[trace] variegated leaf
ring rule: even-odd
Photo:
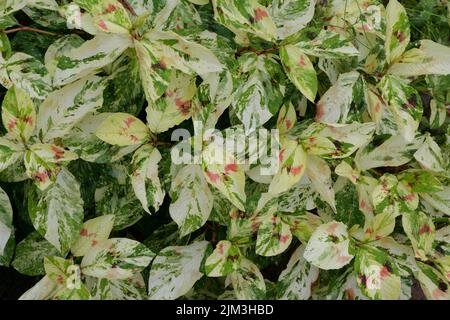
[[[116,0],[75,0],[74,2],[92,15],[97,26],[102,31],[110,33],[128,34],[132,27],[132,23],[127,11],[120,1]]]
[[[40,61],[30,55],[19,52],[12,55],[7,61],[2,62],[0,58],[0,82],[4,87],[9,88],[14,85],[28,93],[31,98],[40,100],[44,100],[51,91],[52,89],[51,80],[48,71]]]
[[[55,183],[44,192],[35,192],[32,197],[30,196],[28,200],[28,207],[30,218],[36,230],[43,236],[62,253],[66,253],[76,238],[82,226],[83,214],[83,201],[81,197],[78,183],[72,175],[67,169],[63,169],[58,175]]]
[[[396,0],[390,0],[386,8],[386,31],[385,46],[386,58],[389,63],[396,61],[402,54],[407,46],[410,40],[410,26],[408,17],[405,8]]]
[[[245,174],[243,169],[237,162],[233,154],[226,150],[224,145],[218,142],[212,142],[203,150],[202,157],[202,166],[206,179],[212,186],[216,188],[230,201],[238,208],[243,211],[245,211],[246,194],[245,193]]]
[[[237,270],[233,272],[229,275],[237,299],[242,300],[260,300],[265,298],[266,294],[266,287],[263,276],[257,266],[251,261],[244,257],[240,262]]]
[[[148,207],[152,206],[157,212],[164,199],[165,193],[161,185],[158,175],[158,164],[162,158],[160,153],[157,149],[150,145],[145,145],[141,147],[134,153],[131,165],[131,183],[136,196],[140,201],[145,211],[150,213]]]
[[[311,291],[313,283],[316,281],[319,275],[319,269],[305,260],[303,256],[305,248],[304,244],[295,250],[290,259],[285,269],[281,273],[278,279],[277,285],[277,296],[279,299],[296,300],[308,300],[311,296]]]
[[[360,74],[356,71],[351,71],[351,72],[340,74],[336,83],[327,90],[316,105],[316,121],[327,123],[346,123],[348,118],[350,109],[354,96],[354,88],[360,78]]]
[[[414,249],[416,257],[420,258],[422,260],[427,260],[427,255],[431,253],[432,249],[433,242],[435,237],[435,227],[431,218],[424,213],[420,211],[415,211],[411,212],[407,212],[403,213],[402,218],[402,222],[403,228],[405,232],[408,236]]]
[[[18,244],[16,248],[15,255],[12,265],[18,272],[30,276],[45,275],[44,262],[44,258],[46,257],[59,255],[58,250],[50,243],[46,240],[36,231],[34,231]]]
[[[364,294],[372,299],[391,300],[397,300],[400,295],[400,288],[401,284],[398,267],[393,259],[383,250],[370,246],[366,246],[359,249],[356,254],[355,261],[355,274],[358,285]]]
[[[199,268],[208,245],[207,241],[198,241],[186,246],[177,246],[167,247],[162,250],[154,260],[151,266],[149,278],[149,299],[154,300],[171,300],[176,299],[186,294],[192,287],[202,276]]]
[[[293,45],[285,45],[280,48],[280,58],[289,79],[306,98],[312,102],[314,102],[317,92],[318,84],[316,71],[308,57],[302,50]]]
[[[450,54],[450,48],[430,40],[421,40],[420,44],[421,44],[420,48],[415,48],[408,51],[403,54],[398,61],[389,68],[388,73],[405,77],[418,76],[426,74],[446,75],[450,74],[450,62],[448,58]]]
[[[201,167],[197,165],[188,165],[178,171],[172,182],[170,196],[172,200],[169,208],[169,212],[172,218],[180,228],[180,236],[184,236],[197,230],[205,224],[209,217],[213,207],[214,197],[203,174]]]
[[[303,257],[308,261],[321,269],[329,270],[332,269],[339,269],[346,265],[353,259],[353,255],[349,253],[350,238],[347,231],[347,226],[339,222],[334,221],[327,223],[320,226],[316,229],[309,240],[304,252]]]
[[[108,34],[104,33],[98,35],[94,38],[85,42],[78,47],[72,48],[63,54],[56,56],[57,62],[53,80],[54,86],[61,86],[72,82],[82,78],[90,74],[98,72],[101,68],[112,62],[122,54],[132,43],[131,39],[127,36],[118,34]]]
[[[255,250],[257,254],[264,256],[274,256],[280,254],[286,250],[290,244],[292,240],[292,234],[290,228],[291,227],[282,220],[279,215],[269,214],[263,218],[257,232],[256,246]]]
[[[147,299],[145,282],[143,276],[139,273],[135,273],[131,278],[120,280],[113,280],[102,278],[86,277],[86,285],[89,289],[92,295],[92,300],[145,300]]]
[[[5,253],[5,249],[8,242],[13,233],[13,214],[11,204],[7,194],[4,190],[0,188],[0,257]]]
[[[306,162],[307,160],[307,164],[306,171],[308,176],[314,189],[320,195],[321,199],[329,204],[333,210],[336,210],[335,197],[334,189],[332,187],[331,171],[326,161],[322,159],[317,156],[308,156]]]
[[[274,0],[269,8],[270,14],[277,28],[277,35],[279,39],[284,39],[294,34],[305,27],[313,18],[315,10],[316,0],[290,0],[286,1],[282,0]]]
[[[393,166],[393,167],[402,165],[410,161],[413,157],[414,152],[419,149],[420,146],[423,141],[423,138],[419,137],[411,142],[406,141],[404,137],[400,135],[396,135],[389,138],[383,143],[375,148],[369,144],[370,145],[360,148],[355,156],[355,160],[360,170],[367,170],[372,168]]]
[[[7,91],[2,103],[2,121],[4,126],[12,136],[18,141],[27,142],[27,141],[33,132],[36,124],[36,110],[33,102],[27,93],[23,90],[14,86]]]
[[[256,0],[251,0],[244,2],[237,0],[213,0],[214,12],[214,16],[217,21],[222,24],[235,33],[237,37],[242,37],[242,34],[249,33],[255,36],[263,39],[267,41],[274,41],[277,37],[277,28],[267,8],[262,5]]]
[[[205,264],[205,272],[207,276],[212,277],[218,277],[225,276],[236,270],[239,266],[240,262],[242,258],[238,247],[234,245],[228,240],[223,240],[218,243],[216,247],[210,256],[206,259]]]
[[[93,248],[100,242],[107,240],[113,227],[115,215],[104,215],[99,217],[91,219],[85,222],[82,227],[79,233],[78,237],[75,241],[71,246],[71,252],[75,257],[83,256],[87,253]]]
[[[136,241],[124,238],[111,238],[111,239],[100,242],[85,254],[81,263],[81,267],[83,274],[99,278],[103,278],[111,280],[118,280],[131,278],[134,274],[139,272],[148,266],[155,254],[142,244]]]
[[[51,93],[39,107],[39,111],[37,117],[37,131],[44,141],[49,142],[56,138],[62,137],[70,133],[73,128],[77,124],[86,116],[90,114],[94,114],[103,104],[103,97],[104,85],[101,78],[96,76],[88,76],[79,80]]]
[[[171,72],[171,76],[166,90],[164,96],[154,102],[150,100],[146,109],[148,125],[152,132],[157,133],[164,132],[186,120],[190,118],[192,114],[192,100],[196,91],[195,78],[186,74],[174,70]]]
[[[417,262],[418,267],[419,265],[419,270],[415,272],[415,276],[419,282],[422,289],[424,293],[426,298],[430,300],[450,300],[450,292],[448,283],[445,277],[437,270],[431,266],[423,263]]]
[[[98,138],[110,144],[120,146],[139,145],[144,143],[151,137],[151,133],[149,129],[142,121],[135,117],[125,113],[114,113],[104,120],[97,129],[96,134]]]

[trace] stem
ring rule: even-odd
[[[125,9],[129,11],[133,16],[137,16],[137,15],[133,8],[127,0],[119,0],[119,2],[123,5]]]
[[[260,50],[255,49],[250,47],[242,47],[244,48],[239,48],[236,53],[239,56],[247,52],[253,52],[259,55],[267,53],[272,53],[277,51],[277,48],[271,48]]]
[[[23,26],[15,28],[2,31],[6,34],[15,33],[13,32],[22,31],[30,31],[44,34],[51,35],[57,35],[57,33],[46,31],[39,29],[26,26]]]

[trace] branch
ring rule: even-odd
[[[46,31],[39,29],[26,26],[23,26],[15,28],[2,31],[6,34],[10,34],[13,33],[20,31],[30,31],[44,34],[51,35],[57,35],[59,34],[47,31]]]

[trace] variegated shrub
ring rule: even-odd
[[[36,280],[34,287],[24,289],[20,299],[354,299],[450,299],[450,5],[449,1],[395,0],[0,0],[0,85],[2,130],[0,141],[0,274],[8,267]],[[180,151],[194,149],[194,153],[180,161]],[[238,144],[228,145],[229,137]]]

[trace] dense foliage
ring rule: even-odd
[[[420,296],[430,299],[450,299],[450,130],[448,119],[450,100],[450,3],[445,0],[81,0],[0,0],[0,91],[2,127],[0,145],[0,265],[36,278],[36,284],[22,295],[21,299],[412,299]],[[175,159],[180,150],[200,147],[190,161]],[[230,147],[220,134],[238,142]],[[242,143],[258,137],[257,144]],[[190,138],[176,142],[187,132]],[[275,163],[275,172],[266,166]]]

